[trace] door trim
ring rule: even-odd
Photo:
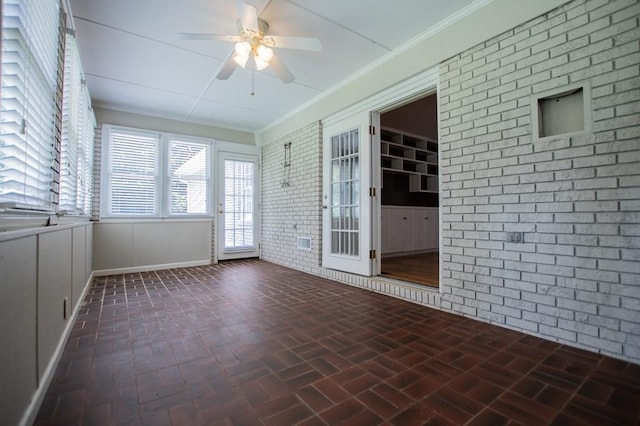
[[[221,260],[237,259],[260,256],[261,238],[261,150],[259,147],[250,145],[243,146],[236,143],[216,141],[213,159],[214,163],[213,172],[214,192],[212,210],[214,217],[214,238],[212,262],[217,263]],[[244,250],[240,250],[230,255],[223,254],[223,245],[222,241],[224,237],[222,216],[218,212],[218,208],[221,201],[224,205],[223,194],[220,187],[224,181],[224,172],[221,167],[221,159],[227,156],[241,160],[254,159],[256,164],[255,171],[254,220],[254,236],[255,250],[248,251]]]

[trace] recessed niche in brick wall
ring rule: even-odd
[[[573,86],[560,88],[534,96],[532,105],[534,132],[536,139],[579,134],[591,131],[591,105],[590,94],[588,85]]]

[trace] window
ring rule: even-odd
[[[87,89],[83,83],[80,60],[73,30],[66,31],[66,24],[72,26],[72,21],[60,9],[60,2],[56,0],[37,1],[5,0],[3,4],[1,113],[0,118],[0,207],[11,209],[53,211],[88,214],[91,210],[95,119]]]
[[[108,215],[130,215],[157,216],[159,211],[159,167],[160,139],[158,134],[147,132],[119,131],[117,130],[109,133],[108,182]]]
[[[206,215],[210,214],[211,170],[210,157],[211,143],[205,140],[155,132],[104,126],[106,162],[105,189],[103,193],[103,215],[108,217],[127,216],[158,217],[196,215]]]
[[[58,66],[59,20],[60,14],[58,1],[35,1],[3,0],[2,55],[2,75],[0,131],[0,204],[34,209],[49,209],[53,206],[51,192],[54,178],[55,148],[55,119]]]
[[[206,215],[208,211],[209,170],[208,166],[210,162],[208,145],[201,143],[178,140],[169,140],[169,202],[171,214],[197,214]]]
[[[60,184],[60,199],[59,210],[66,213],[89,214],[91,209],[93,178],[93,149],[96,124],[86,84],[82,77],[82,69],[75,35],[73,31],[69,31],[66,38],[62,130],[61,169]]]

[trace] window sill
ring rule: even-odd
[[[61,230],[74,228],[80,226],[85,226],[90,223],[88,220],[63,223],[56,225],[47,225],[48,219],[33,220],[35,219],[28,220],[11,218],[6,218],[2,215],[0,215],[0,242],[13,240],[43,233],[61,231]]]
[[[210,221],[214,219],[214,216],[186,216],[154,217],[143,217],[129,216],[127,217],[101,217],[98,222],[101,223],[130,223],[134,222],[139,223],[176,222],[199,222]]]
[[[19,214],[38,215],[49,215],[55,213],[55,209],[48,207],[41,207],[10,201],[12,202],[0,202],[0,214],[4,214],[7,213],[21,215]]]

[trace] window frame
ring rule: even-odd
[[[213,164],[214,156],[214,140],[194,136],[108,124],[102,124],[102,143],[101,162],[103,166],[100,175],[100,217],[106,219],[155,219],[172,218],[176,219],[185,218],[209,218],[213,216],[213,174],[215,169]],[[158,136],[158,168],[156,182],[156,214],[113,214],[111,210],[111,160],[112,141],[111,136],[114,132],[129,133],[148,136],[153,135]],[[171,181],[169,160],[171,143],[177,141],[204,145],[207,149],[206,176],[206,213],[171,213],[171,199]]]

